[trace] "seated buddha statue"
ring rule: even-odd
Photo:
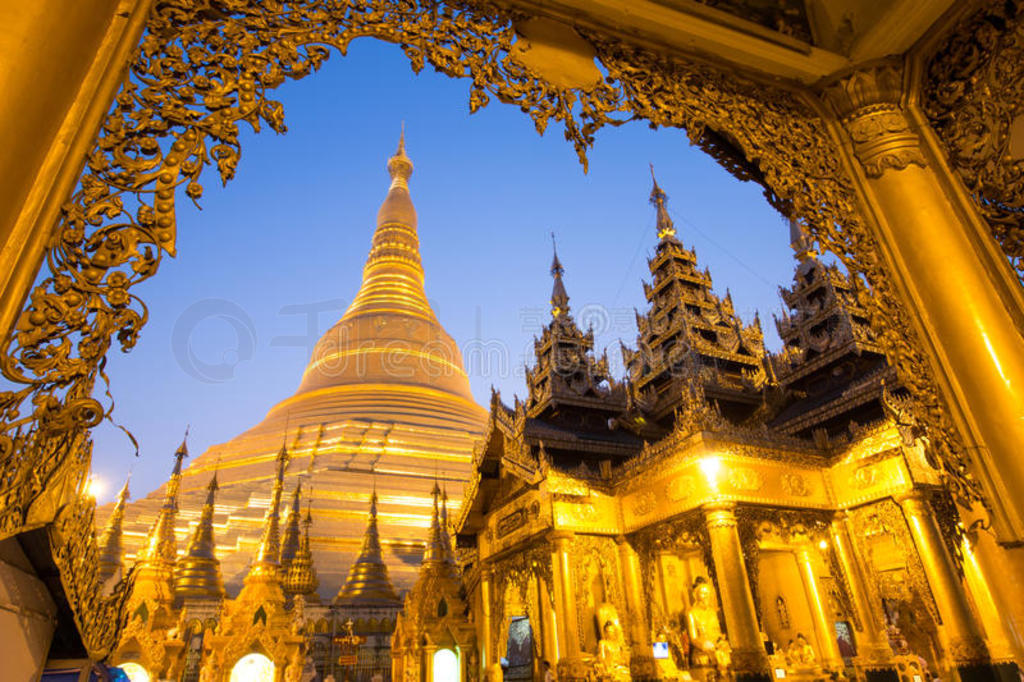
[[[688,628],[690,648],[690,665],[698,667],[711,667],[716,665],[716,643],[722,633],[717,613],[711,602],[711,587],[705,578],[699,577],[695,580],[692,590],[692,598],[691,605],[686,615]]]
[[[604,624],[598,646],[598,657],[604,672],[601,679],[613,682],[627,682],[631,680],[629,665],[629,654],[622,641],[621,630],[615,620],[608,620]]]

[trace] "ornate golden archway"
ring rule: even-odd
[[[995,172],[964,140],[965,102],[987,101],[985,92],[965,88],[952,98],[943,86],[972,81],[972,71],[950,73],[974,44],[1015,54],[1016,44],[992,45],[983,30],[1002,9],[971,14],[943,49],[923,44],[896,60],[869,63],[809,86],[793,80],[778,80],[731,64],[622,40],[622,35],[579,21],[575,28],[522,9],[537,3],[423,0],[164,0],[153,4],[127,74],[87,155],[77,189],[62,207],[45,249],[48,276],[30,291],[6,291],[7,300],[28,295],[22,312],[2,318],[12,329],[0,358],[3,374],[19,388],[0,394],[0,539],[47,523],[76,524],[77,533],[53,532],[51,540],[67,589],[81,595],[95,593],[95,577],[74,567],[80,548],[68,545],[71,535],[88,536],[91,514],[67,515],[68,491],[80,491],[91,458],[88,432],[111,408],[93,397],[112,343],[127,351],[136,343],[148,312],[132,288],[157,273],[164,254],[175,255],[177,197],[201,198],[206,167],[214,165],[222,182],[230,181],[240,160],[239,124],[284,132],[284,108],[271,97],[278,84],[314,73],[335,48],[342,54],[354,38],[371,37],[399,44],[416,72],[428,65],[447,75],[469,79],[471,111],[494,99],[521,107],[541,132],[552,122],[559,123],[583,162],[599,128],[637,119],[656,127],[677,127],[740,179],[758,181],[772,206],[801,224],[821,249],[834,253],[859,279],[859,297],[913,402],[893,406],[900,421],[917,436],[927,436],[948,484],[965,500],[998,498],[1004,454],[992,426],[966,404],[972,396],[958,384],[973,336],[952,356],[930,314],[944,304],[911,285],[917,273],[905,242],[893,236],[892,222],[909,217],[893,208],[894,197],[918,185],[883,184],[886,174],[923,168],[932,184],[950,183],[950,162],[968,185],[948,190],[980,207],[1006,257],[1020,264],[1019,199],[1009,188],[1021,172],[1017,162]],[[994,293],[979,285],[971,293],[989,297],[1020,325],[1020,287],[1008,288],[994,249],[977,241],[978,215],[959,215],[982,265],[996,282]],[[1011,539],[1021,535],[1020,514],[996,504],[994,511]],[[110,628],[89,636],[90,653],[101,657],[113,642]],[[927,66],[926,119],[914,94]],[[1015,346],[998,346],[997,369]],[[1003,36],[1019,16],[1001,16]],[[1016,121],[1018,103],[999,113]]]

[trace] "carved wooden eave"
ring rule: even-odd
[[[823,10],[808,14],[813,43],[785,34],[733,13],[688,0],[502,0],[501,5],[581,29],[602,33],[616,39],[672,56],[699,57],[771,78],[813,84],[857,63],[903,53],[919,40],[957,4],[952,0],[896,0],[886,3],[873,3],[869,0],[853,0],[833,4],[834,17]],[[844,15],[853,17],[852,25],[842,26]]]

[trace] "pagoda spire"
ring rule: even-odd
[[[455,560],[454,549],[452,544],[451,529],[449,524],[448,507],[448,495],[447,495],[446,487],[442,489],[440,514],[439,518],[440,524],[441,537],[444,547],[444,556],[446,561],[454,564]]]
[[[667,202],[667,195],[660,187],[657,182],[654,171],[653,164],[651,164],[650,169],[652,180],[652,190],[650,196],[650,202],[656,207],[657,213],[657,217],[656,226],[659,239],[663,241],[675,241],[676,231],[672,220],[668,213],[666,202]]]
[[[446,562],[447,558],[445,543],[443,538],[444,534],[441,528],[439,500],[441,493],[440,488],[436,480],[432,491],[433,503],[432,516],[430,529],[428,533],[427,544],[423,560],[424,564]]]
[[[553,259],[550,272],[554,280],[551,298],[550,302],[552,315],[555,318],[569,314],[569,297],[566,291],[562,278],[564,269],[558,257],[554,233],[552,233]]]
[[[391,181],[387,194],[378,212],[377,225],[370,252],[363,270],[363,280],[359,291],[342,320],[364,314],[378,313],[382,310],[414,315],[436,322],[436,318],[426,298],[424,287],[424,273],[421,260],[417,230],[418,219],[409,191],[409,180],[413,172],[413,164],[405,151],[404,127],[395,154],[388,159],[387,168]]]
[[[224,591],[219,562],[215,555],[215,542],[213,528],[213,517],[215,509],[215,498],[218,487],[216,470],[207,487],[207,494],[198,523],[190,540],[184,557],[179,560],[175,568],[174,589],[176,599],[193,598],[220,598],[224,596]]]
[[[369,518],[360,555],[350,569],[347,579],[335,599],[335,603],[346,605],[388,605],[401,603],[389,578],[387,567],[383,560],[377,521],[377,494],[375,485],[371,495]]]
[[[132,596],[132,601],[152,601],[169,604],[173,601],[173,585],[174,569],[177,556],[175,529],[178,507],[178,496],[180,485],[183,458],[188,455],[187,442],[188,428],[185,437],[175,453],[175,463],[166,486],[164,500],[156,521],[151,529],[146,545],[139,553]]]
[[[182,461],[188,454],[187,441],[188,429],[186,429],[185,436],[174,454],[175,462],[171,475],[167,483],[164,499],[158,518],[152,529],[142,558],[147,561],[157,561],[171,563],[175,561],[177,552],[175,530],[175,525],[178,508],[178,497],[182,473]]]
[[[790,218],[789,222],[790,234],[790,244],[794,252],[797,259],[801,262],[814,258],[816,254],[812,243],[800,223],[794,218]]]
[[[117,496],[115,505],[99,540],[99,574],[101,583],[106,583],[119,574],[122,568],[123,548],[123,537],[122,530],[126,503],[130,495],[129,486],[130,474]]]
[[[285,572],[295,556],[298,550],[300,539],[300,531],[301,511],[300,507],[301,481],[299,481],[294,490],[288,514],[286,518],[284,534],[282,539],[279,564]]]
[[[319,597],[316,592],[319,582],[313,562],[309,536],[312,518],[309,502],[307,498],[307,509],[305,517],[302,521],[303,531],[299,538],[295,554],[289,563],[285,574],[283,587],[286,592],[293,595],[301,594],[309,601],[319,601]]]
[[[264,528],[262,538],[253,563],[245,579],[246,584],[254,579],[263,582],[277,582],[280,578],[280,565],[279,560],[281,552],[279,509],[283,492],[283,480],[289,457],[286,445],[283,442],[277,456],[277,471],[273,487],[272,497],[264,519]]]

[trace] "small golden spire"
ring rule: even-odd
[[[288,593],[294,595],[302,594],[309,601],[319,601],[319,597],[316,592],[319,582],[313,562],[309,536],[312,519],[310,505],[312,494],[311,489],[308,494],[306,515],[302,522],[303,528],[295,554],[288,566],[283,585],[284,590]]]
[[[190,598],[219,598],[224,596],[224,592],[219,563],[215,555],[215,543],[213,527],[213,517],[215,510],[215,497],[218,487],[216,469],[207,487],[207,494],[200,518],[183,557],[176,563],[174,585],[175,597],[179,599]]]
[[[371,496],[369,518],[360,555],[350,569],[347,579],[335,599],[335,603],[343,605],[397,605],[401,603],[389,578],[387,567],[383,560],[377,523],[377,496],[375,484]]]
[[[816,253],[814,249],[813,244],[806,234],[802,226],[796,218],[791,217],[789,220],[790,232],[790,244],[794,251],[796,258],[802,262],[815,257]]]
[[[442,531],[440,525],[440,515],[439,500],[441,492],[440,488],[436,480],[432,491],[433,503],[431,525],[428,534],[427,544],[423,561],[424,563],[441,562],[446,561],[446,554]]]
[[[300,507],[301,481],[299,481],[294,490],[288,514],[286,518],[284,534],[281,544],[280,565],[285,572],[288,566],[295,557],[299,546],[300,534],[299,530],[301,513]]]
[[[178,497],[181,479],[182,463],[184,457],[188,456],[187,442],[188,430],[187,426],[183,440],[175,453],[175,463],[166,487],[164,500],[158,518],[152,529],[142,559],[149,561],[158,561],[172,563],[176,560],[177,551],[175,531],[175,525],[178,508]]]
[[[554,233],[552,231],[553,259],[550,272],[554,280],[552,294],[550,302],[552,315],[555,319],[563,315],[567,315],[569,311],[569,297],[564,286],[562,278],[564,269],[558,257]]]
[[[117,496],[114,507],[99,540],[99,573],[101,583],[106,583],[119,573],[122,568],[123,549],[122,538],[122,530],[126,503],[130,495],[129,488],[130,474]]]
[[[455,558],[447,506],[448,502],[448,496],[445,486],[442,490],[440,517],[440,528],[442,540],[444,547],[444,556],[445,560],[451,563],[455,563]]]
[[[653,184],[650,196],[650,202],[656,207],[657,213],[657,219],[656,226],[659,239],[663,241],[667,241],[674,240],[676,233],[673,222],[668,213],[666,204],[667,196],[658,184],[654,172],[653,164],[650,164],[650,170]]]
[[[277,456],[277,473],[274,482],[271,501],[265,516],[263,535],[253,563],[245,579],[246,583],[253,579],[259,579],[263,581],[278,581],[280,577],[279,570],[280,566],[279,559],[281,550],[279,509],[283,492],[283,484],[285,471],[288,463],[289,455],[286,446],[283,442]]]

